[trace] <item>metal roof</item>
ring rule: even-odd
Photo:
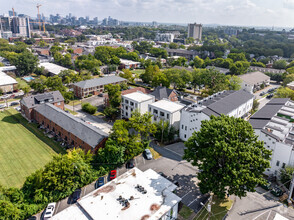
[[[102,77],[89,80],[81,81],[74,84],[75,86],[80,87],[84,89],[91,88],[91,87],[95,87],[103,85],[107,85],[110,84],[123,82],[127,81],[126,79],[118,76],[105,76],[107,77]]]
[[[44,62],[45,63],[40,63],[39,66],[44,67],[46,71],[47,70],[50,74],[51,73],[55,75],[58,75],[61,71],[66,70],[67,70],[69,69],[55,64],[54,63]]]
[[[99,129],[66,112],[59,108],[49,103],[44,104],[40,105],[39,106],[35,108],[35,111],[39,113],[62,128],[68,132],[72,133],[74,135],[89,145],[93,148],[95,148],[102,140],[108,136],[106,133]]]

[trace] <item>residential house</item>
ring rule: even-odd
[[[270,83],[270,77],[261,72],[251,72],[239,76],[242,81],[241,86],[241,87],[249,92],[253,93],[261,89],[261,85],[268,86]]]
[[[132,220],[143,219],[160,219],[164,220],[171,219],[177,219],[178,213],[178,208],[181,198],[172,192],[176,191],[177,186],[151,169],[149,169],[144,172],[135,167],[97,189],[86,195],[77,201],[77,203],[70,206],[52,217],[52,220],[77,219],[91,219],[95,220],[108,219]]]
[[[274,98],[269,102],[262,108],[251,117],[249,121],[251,124],[259,140],[263,141],[266,148],[272,151],[270,166],[272,166],[266,170],[265,174],[270,175],[279,175],[280,169],[289,166],[294,166],[294,153],[293,149],[294,145],[294,128],[293,124],[294,112],[294,102],[287,98]]]
[[[121,96],[121,117],[124,118],[129,118],[132,116],[132,112],[136,110],[137,110],[142,114],[148,112],[148,105],[156,101],[155,100],[154,96],[148,95],[138,91],[139,92],[135,92],[124,95]]]
[[[45,103],[37,106],[34,110],[34,120],[44,128],[48,131],[52,132],[67,143],[70,146],[77,148],[81,148],[87,152],[88,151],[95,153],[99,148],[104,147],[108,135],[98,128],[93,126],[82,120],[66,112],[60,108],[50,103]]]
[[[218,72],[222,73],[226,75],[230,73],[230,70],[226,68],[217,67],[213,66],[207,66],[206,69],[220,71]]]
[[[182,49],[172,49],[166,48],[166,50],[168,53],[169,57],[178,56],[184,57],[188,60],[192,60],[201,53],[197,52],[199,51],[188,50]]]
[[[164,99],[167,99],[171,101],[176,102],[178,101],[178,97],[177,97],[178,95],[176,91],[175,90],[160,86],[159,86],[155,88],[153,92],[150,93],[150,95],[154,96],[156,101]]]
[[[119,69],[135,69],[140,67],[140,62],[132,61],[133,60],[120,59],[120,62]]]
[[[88,96],[91,95],[97,95],[103,92],[104,90],[104,86],[106,85],[113,84],[113,85],[117,84],[126,83],[127,81],[126,79],[118,76],[104,76],[106,77],[102,77],[89,80],[82,81],[78,82],[73,85],[74,93],[75,96],[79,98],[83,98]]]
[[[159,101],[149,104],[149,112],[153,115],[152,120],[152,122],[159,122],[162,120],[169,122],[169,124],[177,129],[179,129],[179,127],[181,116],[181,111],[185,106],[186,105],[176,103],[169,100],[164,99]]]
[[[258,71],[264,73],[271,73],[278,74],[282,74],[287,71],[283,69],[264,68],[255,66],[250,66],[249,69],[251,71]]]
[[[187,141],[191,137],[193,133],[200,130],[201,126],[201,122],[204,120],[210,120],[210,115],[218,116],[222,115],[222,114],[235,117],[237,118],[246,116],[252,108],[253,104],[254,96],[248,92],[244,90],[234,91],[225,91],[219,92],[196,103],[188,106],[182,110],[181,118],[180,123],[180,137],[183,141]]]
[[[38,106],[45,103],[50,103],[63,110],[64,110],[64,99],[60,92],[58,91],[54,91],[52,92],[48,92],[41,94],[34,95],[28,96],[23,97],[20,102],[21,112],[21,113],[27,120],[32,121],[34,118],[34,109]]]

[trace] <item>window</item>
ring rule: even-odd
[[[149,112],[151,112],[151,108],[149,108]]]
[[[158,112],[155,108],[153,111],[154,114],[158,114]]]
[[[184,129],[184,125],[182,125],[182,129]]]
[[[166,118],[169,119],[169,114],[166,114]]]
[[[125,100],[125,103],[128,104],[129,103],[128,100]]]
[[[185,126],[185,130],[187,130],[187,126]]]
[[[129,105],[134,106],[134,103],[132,102],[129,103],[131,104]]]
[[[128,106],[126,106],[126,110],[128,110]]]
[[[281,161],[277,161],[276,164],[276,166],[279,166],[280,162]]]
[[[164,112],[161,112],[160,110],[160,116],[164,117]]]
[[[185,133],[184,138],[186,138],[186,134]]]
[[[126,116],[128,116],[128,112],[126,112]]]
[[[282,168],[285,168],[286,164],[284,162],[282,165]]]
[[[135,105],[135,108],[139,107],[138,106],[137,102]]]
[[[124,103],[124,98],[122,98],[122,103]]]

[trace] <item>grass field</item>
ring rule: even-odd
[[[53,150],[33,133],[25,127],[18,121],[16,117],[12,116],[8,111],[0,112],[0,178],[0,182],[3,186],[12,187],[21,187],[26,177],[38,169],[44,166],[48,162],[52,159],[52,157],[56,152]],[[11,112],[15,114],[17,112]]]
[[[18,83],[20,89],[21,88],[28,86],[28,83],[24,80],[18,77],[15,79]]]

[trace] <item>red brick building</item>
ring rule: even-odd
[[[82,81],[78,82],[73,85],[74,91],[74,95],[79,98],[83,98],[88,96],[89,95],[97,95],[103,92],[104,90],[104,86],[110,84],[120,84],[126,82],[127,82],[127,80],[121,77],[115,76],[108,76],[106,77],[102,77],[89,80]]]
[[[50,103],[63,110],[64,110],[64,99],[60,92],[58,91],[55,91],[51,92],[46,92],[46,93],[29,96],[24,97],[20,102],[21,112],[21,113],[26,119],[30,121],[34,119],[34,109],[38,106],[45,103]]]
[[[101,130],[64,111],[52,104],[46,103],[39,106],[35,108],[34,113],[34,117],[35,121],[46,129],[53,132],[60,138],[66,142],[69,145],[76,148],[81,148],[86,151],[90,151],[95,154],[97,150],[105,145],[108,135]]]

